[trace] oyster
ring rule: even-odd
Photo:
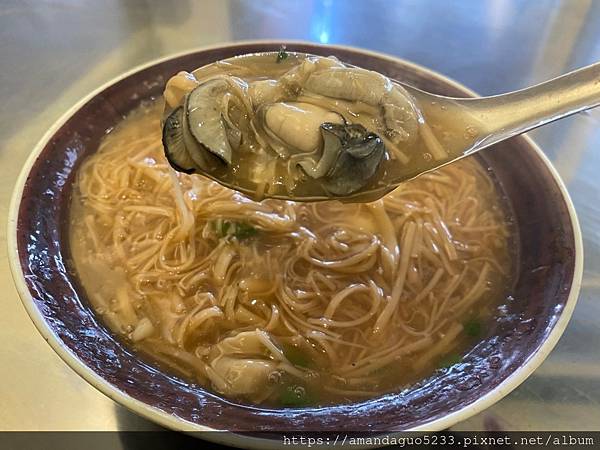
[[[225,338],[215,345],[209,357],[209,363],[207,367],[207,374],[216,390],[227,395],[240,396],[255,395],[260,391],[266,391],[265,386],[269,386],[268,379],[270,374],[282,367],[282,361],[286,361],[281,350],[276,346],[266,332],[258,329],[254,331],[241,332],[233,336]]]
[[[371,179],[378,169],[385,155],[385,147],[381,138],[374,133],[367,131],[361,124],[354,125],[327,123],[323,123],[320,127],[324,142],[321,156],[315,166],[314,159],[305,159],[298,163],[309,176],[315,179],[322,179],[321,184],[329,193],[341,196],[356,192],[364,186],[365,180]]]
[[[232,164],[232,150],[227,133],[224,119],[227,105],[225,101],[229,88],[229,83],[224,79],[214,79],[206,82],[198,86],[188,94],[186,102],[186,117],[191,134],[202,148],[217,156],[227,164]]]
[[[196,162],[192,158],[188,152],[188,147],[185,145],[183,136],[184,130],[183,107],[179,105],[166,119],[163,128],[162,140],[167,159],[173,168],[178,171],[186,173],[194,173],[196,170]]]
[[[297,152],[312,152],[317,150],[322,143],[319,129],[320,125],[327,122],[334,123],[344,123],[343,117],[339,114],[309,103],[293,102],[281,102],[265,105],[260,112],[260,121],[266,135],[271,139],[270,146],[276,149],[280,155],[288,156]]]

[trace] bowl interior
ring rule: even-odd
[[[533,357],[551,333],[565,307],[574,278],[576,241],[567,203],[551,172],[527,138],[516,138],[482,152],[478,157],[491,168],[513,209],[518,233],[515,242],[520,259],[517,264],[518,277],[506,317],[496,324],[490,335],[471,351],[460,368],[435,374],[410,390],[351,405],[299,410],[272,410],[236,405],[160,371],[138,358],[107,330],[92,312],[70,265],[67,232],[69,198],[74,174],[82,160],[96,150],[102,136],[143,100],[159,97],[168,76],[181,70],[191,70],[216,60],[243,53],[278,49],[278,44],[253,43],[204,50],[160,62],[119,80],[92,98],[67,119],[44,145],[29,172],[16,213],[17,277],[24,282],[29,295],[23,300],[33,305],[43,322],[41,328],[87,367],[86,372],[102,380],[101,389],[109,394],[115,389],[130,397],[188,422],[220,430],[336,430],[400,430],[423,426],[449,414],[466,408],[493,391]],[[334,55],[344,61],[373,70],[431,92],[454,96],[467,96],[468,92],[438,75],[410,64],[353,49],[290,43],[287,49],[323,55]]]

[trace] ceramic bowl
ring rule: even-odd
[[[95,152],[104,134],[144,100],[160,97],[166,80],[179,70],[191,70],[211,62],[236,55],[278,49],[282,42],[247,42],[202,49],[161,59],[136,68],[101,87],[76,104],[52,127],[31,154],[16,185],[9,217],[9,255],[14,279],[24,305],[41,334],[55,350],[78,374],[115,401],[164,427],[185,431],[227,430],[232,431],[359,431],[442,430],[491,406],[523,382],[547,356],[563,333],[576,302],[582,273],[582,242],[576,215],[568,193],[554,168],[537,146],[527,137],[518,137],[483,151],[476,157],[491,170],[512,208],[518,233],[514,244],[518,246],[517,279],[508,313],[469,354],[459,369],[440,371],[407,391],[349,405],[307,409],[272,410],[233,404],[195,385],[188,384],[139,359],[103,325],[91,308],[69,263],[68,228],[68,208],[73,178],[83,159]],[[427,91],[453,96],[471,96],[475,93],[448,78],[417,65],[388,56],[354,48],[288,42],[288,50],[338,57],[343,61],[374,70]],[[230,433],[207,434],[207,438],[244,446],[266,446]]]

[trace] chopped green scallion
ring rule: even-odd
[[[474,319],[470,319],[463,324],[464,329],[464,333],[468,336],[473,337],[480,337],[483,331],[483,326],[480,320]]]
[[[314,363],[308,356],[305,352],[294,346],[289,345],[285,345],[283,348],[285,357],[294,365],[299,367],[308,368],[314,368]]]
[[[448,368],[453,366],[461,362],[462,358],[459,354],[455,353],[450,353],[441,359],[439,365],[440,368]]]
[[[286,385],[282,391],[279,397],[279,401],[282,406],[295,407],[309,406],[312,402],[306,391],[306,390],[303,386],[295,385]]]
[[[213,223],[215,232],[219,238],[234,237],[240,240],[246,239],[255,235],[259,232],[257,229],[251,225],[245,222],[228,221],[223,219],[219,219]]]
[[[284,60],[288,57],[288,54],[286,50],[286,46],[284,45],[282,45],[279,50],[277,55],[276,62],[277,63],[279,63]]]

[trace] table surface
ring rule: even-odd
[[[180,0],[172,3],[152,0],[0,0],[0,212],[4,223],[12,189],[26,157],[47,129],[76,101],[100,85],[136,65],[183,50],[230,41],[250,39],[297,39],[367,48],[411,60],[452,77],[485,96],[517,89],[600,60],[600,1],[586,0],[430,0],[324,0],[284,2],[274,0],[204,1]],[[569,118],[530,133],[555,164],[573,199],[581,222],[585,251],[585,270],[579,302],[569,326],[553,353],[526,382],[493,407],[454,427],[458,430],[477,430],[490,420],[506,430],[600,430],[600,210],[600,109]],[[5,225],[0,228],[0,430],[146,430],[154,427],[95,390],[63,363],[36,331],[19,300],[7,265]]]

